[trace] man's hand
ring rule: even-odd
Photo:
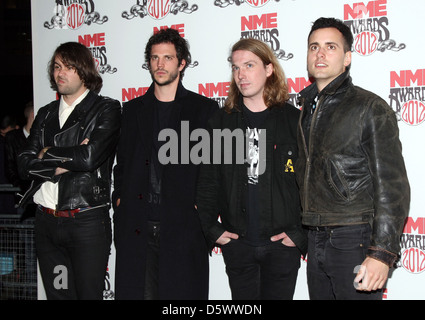
[[[372,291],[382,289],[386,282],[388,277],[389,267],[385,264],[373,258],[367,257],[361,265],[354,282],[356,289],[362,291]]]
[[[55,176],[58,175],[64,174],[65,173],[69,171],[69,170],[63,168],[57,167],[55,171]]]
[[[232,238],[233,239],[238,239],[239,236],[237,234],[226,231],[217,239],[216,243],[218,243],[220,245],[224,245],[230,242]]]
[[[271,241],[275,242],[276,241],[283,240],[280,242],[286,246],[290,247],[294,247],[296,246],[295,244],[285,232],[283,232],[279,234],[271,237]]]
[[[46,147],[42,149],[39,153],[37,157],[39,158],[37,159],[43,159],[44,155],[50,147]]]

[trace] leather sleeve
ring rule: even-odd
[[[44,155],[43,161],[47,167],[60,167],[72,171],[90,172],[95,170],[114,153],[119,136],[121,113],[121,109],[119,101],[108,99],[101,102],[102,106],[99,108],[99,114],[96,118],[92,131],[91,130],[88,144],[66,147],[51,147]]]
[[[30,136],[27,139],[26,145],[18,156],[18,171],[21,178],[25,180],[31,180],[35,179],[50,180],[54,177],[55,172],[55,168],[46,168],[44,165],[42,160],[38,159],[38,154],[44,147],[41,143],[42,131],[44,123],[44,120],[48,114],[49,106],[45,106],[39,110],[31,128]]]
[[[375,213],[373,219],[373,227],[372,240],[368,255],[392,266],[400,250],[400,239],[405,221],[408,215],[410,200],[410,188],[404,162],[396,117],[393,111],[382,99],[376,98],[371,101],[370,107],[365,115],[362,137],[362,145],[368,159],[370,173],[373,181]]]

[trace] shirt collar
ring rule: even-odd
[[[63,96],[61,96],[60,103],[60,109],[68,108],[72,108],[72,109],[82,101],[87,95],[89,93],[89,89],[85,89],[87,90],[81,95],[70,105],[69,105],[64,101]]]

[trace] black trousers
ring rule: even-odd
[[[232,297],[235,300],[289,300],[293,299],[300,262],[301,254],[299,250],[295,247],[288,247],[284,245],[279,241],[263,246],[251,246],[247,244],[242,240],[232,240],[227,244],[222,247],[222,251],[230,286]]]
[[[359,267],[366,257],[366,253],[370,244],[371,236],[371,228],[369,224],[362,224],[360,225],[338,227],[325,227],[320,230],[309,230],[308,237],[307,276],[310,299],[315,300],[381,300],[383,294],[382,290],[372,292],[356,291],[354,284],[354,279]]]
[[[55,217],[38,209],[36,211],[35,237],[36,245],[36,251],[44,287],[48,299],[81,300],[103,300],[103,291],[105,287],[105,278],[112,239],[111,224],[108,207],[102,207],[81,212],[76,214],[75,218],[68,218]]]

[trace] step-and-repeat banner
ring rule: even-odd
[[[317,1],[303,0],[121,0],[117,1],[97,0],[32,0],[34,100],[36,110],[56,98],[56,93],[51,90],[47,75],[47,64],[56,47],[64,42],[77,41],[87,46],[92,53],[105,83],[100,94],[125,102],[144,94],[152,82],[144,61],[144,48],[149,37],[157,30],[164,28],[175,28],[187,39],[190,45],[193,62],[187,70],[183,81],[186,88],[216,100],[222,107],[227,95],[231,74],[230,66],[227,59],[232,45],[241,38],[253,37],[268,43],[279,59],[287,76],[292,104],[296,102],[298,92],[309,84],[306,69],[307,37],[313,21],[322,16],[340,18],[351,28],[355,39],[351,73],[354,83],[376,93],[386,100],[397,114],[403,150],[412,191],[411,209],[401,240],[401,257],[398,268],[392,272],[385,289],[384,299],[425,299],[425,198],[422,193],[425,188],[425,150],[423,140],[425,136],[425,74],[424,45],[421,35],[425,29],[425,2],[421,0],[378,0],[374,1],[328,0]],[[210,258],[210,299],[230,299],[230,293],[221,252],[217,247]],[[306,276],[306,263],[302,261],[294,299],[308,299]],[[105,299],[114,299],[114,277],[115,255],[112,251],[106,283]]]

